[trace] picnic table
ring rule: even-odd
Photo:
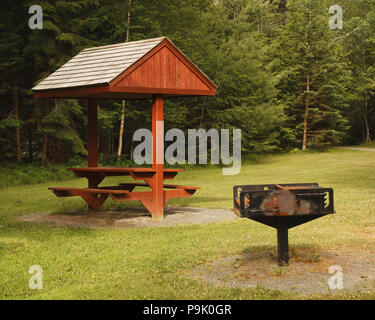
[[[49,187],[57,197],[65,197],[80,196],[85,200],[91,209],[95,210],[99,210],[107,198],[110,197],[117,202],[138,200],[151,212],[153,212],[155,204],[157,195],[155,191],[158,191],[159,187],[153,187],[153,178],[155,181],[157,170],[152,168],[134,168],[112,167],[89,167],[85,168],[68,168],[78,177],[87,178],[88,182],[88,188],[58,187]],[[191,197],[200,187],[165,184],[163,182],[163,208],[169,199],[174,198]],[[113,176],[130,176],[136,180],[143,180],[145,183],[133,182],[121,183],[116,186],[109,186],[101,187],[99,186],[105,177]],[[183,171],[183,169],[163,169],[163,180],[172,180],[178,173]],[[133,191],[137,187],[152,189],[147,191]]]

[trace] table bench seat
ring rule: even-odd
[[[50,188],[57,197],[65,197],[80,196],[85,200],[91,209],[95,210],[99,210],[106,199],[110,196],[115,202],[130,201],[140,201],[151,214],[155,214],[160,208],[160,203],[165,205],[170,198],[191,197],[200,187],[167,184],[163,184],[162,190],[153,187],[153,183],[156,179],[157,170],[152,168],[148,168],[100,167],[90,167],[86,168],[68,168],[73,172],[76,177],[88,178],[88,188],[54,187]],[[137,180],[143,180],[144,183],[135,182],[133,183],[121,183],[116,186],[99,187],[99,185],[105,177],[110,177],[113,176],[130,176]],[[183,169],[163,169],[163,180],[173,179],[178,173],[183,171]],[[146,191],[132,191],[137,187],[145,187],[151,189]],[[153,201],[153,199],[163,199],[160,201]],[[161,184],[158,184],[159,188],[161,188]],[[157,190],[159,195],[155,194]]]
[[[49,190],[52,190],[57,197],[67,197],[80,196],[85,200],[91,209],[95,210],[99,210],[102,205],[107,198],[110,197],[116,202],[131,201],[140,201],[149,211],[152,205],[152,198],[153,196],[152,191],[133,192],[135,187],[146,187],[151,188],[149,184],[145,183],[122,183],[117,186],[112,186],[92,188],[55,187],[50,187]],[[171,185],[167,184],[162,187],[168,190],[164,190],[164,206],[170,198],[174,198],[191,197],[200,187],[176,185]]]
[[[150,188],[151,187],[149,184],[145,183],[120,183],[119,185],[125,188],[123,189],[131,191],[135,189],[137,187],[146,187]],[[200,187],[192,186],[174,185],[169,184],[165,184],[164,183],[163,188],[168,189],[177,189],[192,190],[196,190],[200,189]]]
[[[115,187],[111,187],[91,188],[83,188],[61,187],[50,187],[49,190],[51,190],[59,197],[79,196],[84,193],[97,194],[122,194],[129,193],[129,191],[128,190]]]
[[[93,181],[94,185],[98,185],[105,177],[116,176],[132,176],[136,180],[144,180],[150,182],[152,178],[155,174],[157,170],[150,168],[134,168],[112,167],[91,167],[87,168],[68,168],[73,172],[76,177],[83,177],[87,178],[92,181]],[[183,171],[183,169],[163,169],[163,180],[169,180],[174,178],[178,173]]]

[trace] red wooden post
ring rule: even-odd
[[[97,117],[97,98],[89,98],[88,101],[88,167],[98,167],[98,140]],[[89,188],[97,188],[98,184],[95,178],[93,177],[88,179],[89,183]]]
[[[163,179],[163,169],[164,153],[163,114],[163,95],[153,95],[152,116],[152,120],[153,156],[152,167],[156,172],[152,179],[152,216],[153,220],[158,221],[163,219],[164,215],[164,202]]]

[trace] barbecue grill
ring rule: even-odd
[[[334,213],[334,194],[332,188],[324,188],[315,183],[301,183],[299,184],[277,184],[255,185],[243,185],[235,186],[233,190],[234,200],[234,210],[237,215],[243,218],[247,218],[275,228],[277,229],[278,251],[278,255],[279,265],[288,264],[289,260],[288,243],[288,230],[294,227],[312,220]]]

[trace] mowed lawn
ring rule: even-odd
[[[18,216],[38,212],[49,212],[54,213],[86,209],[86,205],[81,198],[56,198],[47,188],[51,186],[85,186],[85,180],[78,179],[70,181],[0,189],[0,299],[287,299],[291,298],[302,299],[306,296],[261,288],[247,289],[217,287],[202,281],[189,279],[186,275],[195,266],[212,261],[218,258],[253,250],[276,249],[276,230],[245,219],[214,224],[142,229],[125,229],[121,230],[56,227],[51,225],[20,222]],[[324,152],[302,153],[264,157],[243,163],[240,175],[224,177],[220,168],[192,168],[180,173],[173,183],[202,186],[193,198],[171,200],[168,205],[232,209],[232,187],[237,184],[288,183],[299,182],[317,182],[322,186],[334,188],[336,213],[290,230],[290,247],[296,250],[313,247],[318,249],[348,247],[375,250],[375,152],[334,149]],[[306,297],[316,299],[333,298],[338,299],[375,298],[375,290],[366,293],[345,291],[334,295],[315,295]],[[39,264],[43,270],[43,290],[31,290],[28,285],[30,276],[28,267]],[[118,209],[127,205],[139,205],[135,203],[118,204],[108,199],[103,209]],[[113,178],[106,180],[108,184],[118,183],[124,179]]]

